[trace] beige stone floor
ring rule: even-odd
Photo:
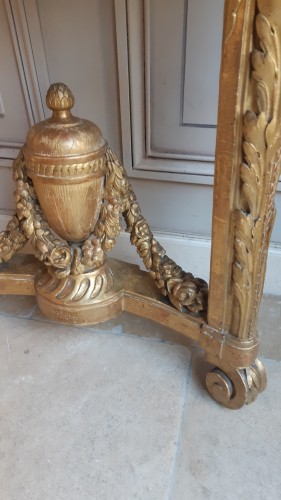
[[[248,498],[276,500],[281,498],[281,325],[281,298],[264,297],[260,317],[260,329],[263,333],[261,352],[268,376],[268,388],[254,404],[237,411],[230,411],[216,404],[209,396],[204,387],[204,375],[207,368],[202,358],[202,352],[192,343],[186,347],[173,344],[171,331],[153,323],[125,314],[117,319],[94,328],[67,327],[48,322],[37,309],[34,299],[29,297],[0,297],[0,500],[7,500],[165,500],[222,500]]]

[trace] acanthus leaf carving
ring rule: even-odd
[[[239,307],[233,307],[232,333],[241,339],[246,340],[256,336],[256,319],[262,291],[265,273],[267,251],[275,214],[274,197],[281,167],[280,157],[281,77],[280,79],[281,26],[280,5],[274,0],[270,2],[259,0],[255,21],[258,43],[252,53],[252,64],[251,83],[249,90],[253,109],[245,109],[243,132],[243,159],[240,169],[240,190],[238,198],[235,219],[234,254],[233,276],[234,288],[234,299],[239,303]]]

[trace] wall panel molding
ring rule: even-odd
[[[47,66],[38,13],[36,0],[4,0],[5,7],[17,63],[20,81],[23,93],[30,126],[39,121],[45,119],[45,95],[49,84]],[[22,144],[11,139],[12,140],[0,140],[0,157],[11,161],[16,157]],[[9,165],[10,162],[3,162]]]
[[[159,151],[152,143],[152,117],[153,111],[151,107],[151,70],[153,62],[151,58],[151,0],[136,0],[132,2],[125,0],[115,0],[117,49],[119,76],[120,98],[121,120],[126,123],[124,130],[122,128],[123,156],[125,165],[131,177],[203,184],[213,185],[214,155],[174,151],[169,147],[165,149],[165,142]],[[177,4],[185,4],[184,0],[180,0]],[[128,72],[124,71],[125,65],[129,68]],[[127,95],[123,90],[128,88]],[[127,56],[127,66],[124,60]],[[172,37],[173,33],[166,35]],[[178,69],[182,72],[184,67]],[[180,124],[180,113],[179,111],[179,126]],[[130,136],[128,130],[132,131]],[[183,100],[179,97],[179,102]]]
[[[118,68],[123,157],[123,161],[130,176],[142,179],[209,185],[213,185],[214,167],[214,155],[181,153],[175,152],[169,146],[165,152],[165,141],[161,151],[156,150],[152,143],[152,113],[151,102],[153,98],[151,94],[151,74],[152,70],[151,49],[151,7],[153,0],[114,0],[115,8]],[[182,82],[180,101],[179,125],[186,126],[182,122],[187,112],[186,106],[188,86],[188,73],[186,65],[187,53],[187,32],[183,31],[182,64],[180,69]],[[184,15],[188,16],[188,3],[192,2],[196,6],[196,0],[177,0],[174,9],[179,5],[185,6]],[[212,107],[209,113],[211,117],[209,122],[205,120],[205,129],[213,128],[214,111]],[[217,10],[223,7],[223,0],[215,0]],[[217,33],[214,42],[214,47],[218,45],[218,36]],[[187,20],[181,25],[188,27]],[[219,65],[217,59],[216,68],[217,74]],[[172,57],[168,53],[167,63]],[[214,90],[214,100],[218,92]],[[167,39],[173,34],[167,33]],[[277,189],[281,191],[281,182]],[[200,133],[200,126],[196,133]],[[218,75],[215,75],[217,81]],[[198,127],[198,123],[194,125]]]
[[[182,104],[182,125],[190,127],[195,126],[202,128],[209,127],[216,128],[217,118],[217,108],[219,84],[220,58],[222,31],[216,27],[222,27],[223,21],[223,16],[224,0],[212,0],[211,2],[204,0],[186,0],[183,57]],[[210,100],[210,81],[212,86],[211,93],[212,98]],[[204,28],[208,26],[207,30]]]

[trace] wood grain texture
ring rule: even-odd
[[[221,66],[216,156],[213,216],[212,245],[208,322],[211,327],[221,331],[226,331],[230,328],[231,318],[229,313],[232,303],[232,268],[234,235],[233,214],[236,193],[239,183],[239,169],[241,162],[242,125],[242,115],[247,75],[249,64],[251,36],[255,2],[242,0],[237,7],[237,2],[227,0],[225,6],[225,20]],[[233,25],[233,11],[236,7],[235,23]]]

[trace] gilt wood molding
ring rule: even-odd
[[[281,90],[280,67],[281,28],[280,5],[278,0],[267,1],[263,0],[247,2],[242,0],[239,2],[227,1],[226,17],[233,19],[225,27],[221,75],[221,90],[216,162],[215,199],[213,217],[213,240],[208,321],[210,326],[222,331],[229,331],[233,336],[245,341],[257,339],[256,322],[264,281],[269,243],[275,215],[274,198],[280,174],[280,142]]]

